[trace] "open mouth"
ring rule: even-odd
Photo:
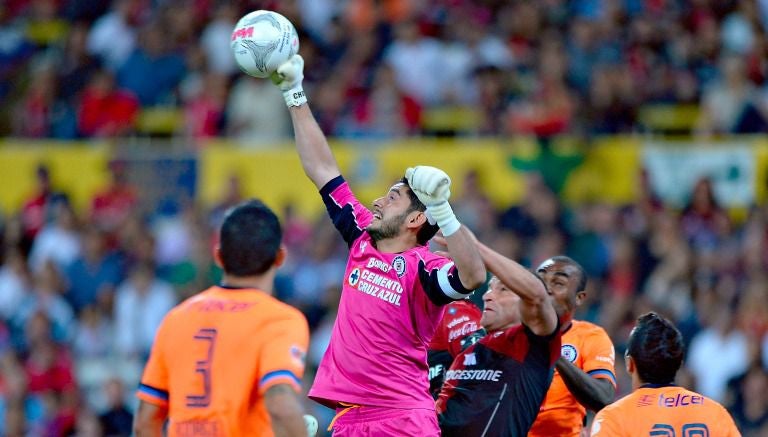
[[[373,216],[376,220],[377,219],[381,220],[382,216],[380,212],[376,211],[374,213],[373,211]]]

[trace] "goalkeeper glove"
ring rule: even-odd
[[[281,89],[287,106],[290,107],[296,106],[297,107],[307,103],[307,99],[302,86],[304,61],[300,55],[296,54],[287,61],[279,66],[277,70],[270,76],[271,81]]]
[[[450,187],[451,181],[449,176],[443,171],[437,168],[429,166],[418,166],[406,169],[405,176],[408,181],[410,187],[419,199],[427,208],[427,216],[432,224],[436,223],[442,231],[444,236],[449,236],[458,231],[461,225],[456,218],[448,201],[450,197]]]

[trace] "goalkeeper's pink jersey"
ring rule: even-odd
[[[344,179],[340,176],[330,182],[320,191],[332,220],[350,247],[340,304],[329,347],[321,362],[309,395],[313,399],[332,408],[339,402],[384,407],[434,409],[434,401],[429,392],[427,356],[427,347],[442,317],[443,305],[453,300],[464,298],[470,292],[461,285],[455,266],[449,259],[431,253],[426,246],[419,246],[401,253],[383,253],[377,250],[365,229],[372,222],[372,213],[357,201]]]

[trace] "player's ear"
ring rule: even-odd
[[[576,293],[576,305],[579,306],[583,303],[582,302],[586,299],[586,292],[584,291],[580,291]]]
[[[632,375],[636,370],[635,364],[633,359],[631,356],[627,355],[625,357],[625,366],[628,374]]]
[[[282,244],[281,244],[276,254],[274,263],[273,264],[274,267],[279,267],[285,262],[287,255],[287,251],[286,247]]]
[[[213,253],[214,257],[214,260],[217,266],[223,269],[223,264],[221,256],[221,249],[220,245],[217,244],[214,249]]]
[[[408,216],[406,223],[408,228],[418,228],[427,223],[427,218],[425,213],[421,211],[412,211]]]

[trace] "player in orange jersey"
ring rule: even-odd
[[[594,419],[591,430],[591,437],[645,437],[649,436],[666,437],[736,437],[741,435],[727,411],[718,403],[695,392],[675,386],[673,382],[683,360],[683,343],[682,336],[672,323],[652,312],[640,316],[629,338],[626,356],[626,367],[631,376],[634,392],[601,410]]]
[[[221,285],[212,287],[186,300],[169,312],[159,328],[137,395],[140,401],[134,424],[136,436],[161,436],[166,419],[168,436],[307,436],[307,427],[302,416],[303,410],[299,397],[309,334],[306,318],[297,310],[271,297],[275,272],[285,259],[285,250],[281,243],[282,233],[278,219],[272,211],[259,201],[249,201],[235,207],[226,216],[220,230],[220,240],[214,257],[225,273]]]
[[[563,310],[561,356],[556,363],[554,377],[538,415],[528,434],[529,437],[577,437],[581,434],[587,408],[597,412],[614,400],[616,382],[614,369],[615,353],[613,345],[608,335],[601,327],[585,321],[572,320],[573,314],[585,297],[587,278],[583,268],[575,261],[565,256],[557,256],[545,261],[539,268],[539,272],[548,263],[561,261],[572,267],[568,275],[562,275],[558,280],[564,287],[552,288],[555,304]]]

